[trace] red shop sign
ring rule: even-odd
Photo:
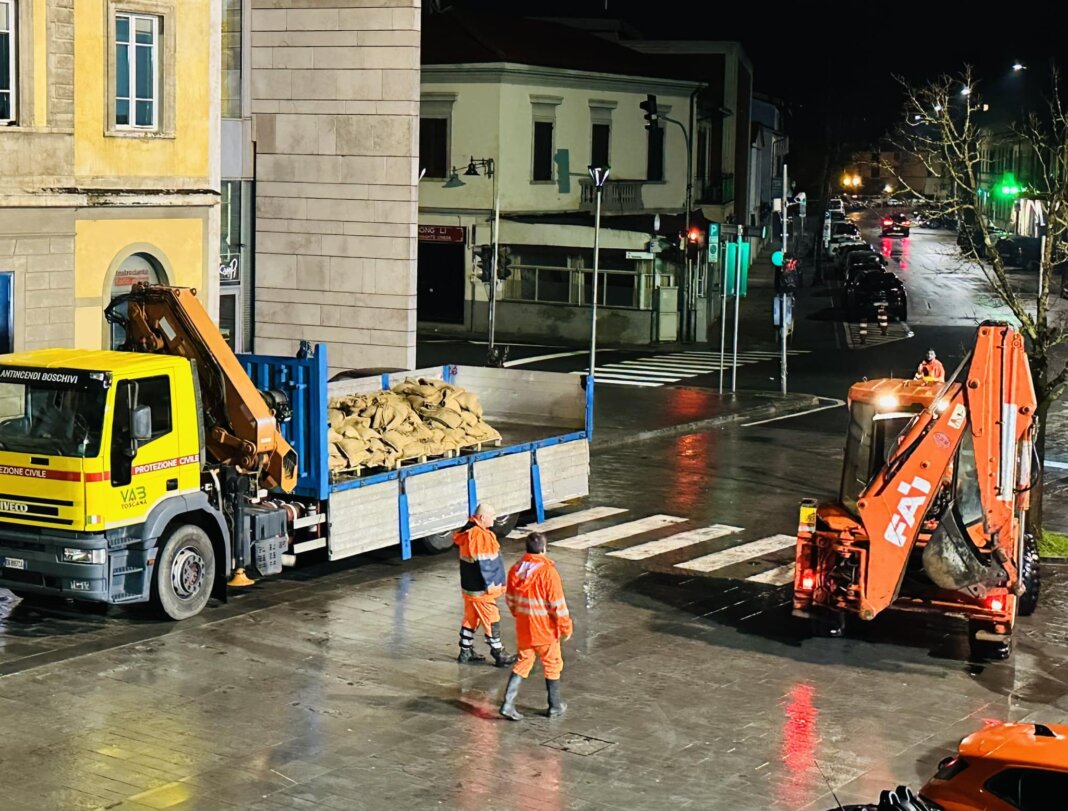
[[[466,227],[459,226],[419,225],[418,230],[418,237],[419,241],[435,242],[442,243],[455,243],[464,244],[466,241]]]

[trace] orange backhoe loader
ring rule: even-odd
[[[944,384],[918,380],[881,379],[857,383],[849,389],[849,424],[839,497],[835,503],[817,505],[812,499],[802,502],[795,562],[794,615],[809,618],[833,635],[841,634],[847,614],[869,621],[886,609],[946,614],[967,619],[973,657],[1007,658],[1015,617],[1034,612],[1039,594],[1038,554],[1034,540],[1025,530],[1033,466],[1036,399],[1022,335],[1003,323],[986,322],[978,328],[974,348]]]

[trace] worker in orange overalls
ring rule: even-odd
[[[943,365],[937,358],[934,349],[928,349],[925,360],[920,364],[915,377],[918,380],[923,380],[927,382],[945,382],[945,370]]]
[[[498,540],[492,530],[496,517],[494,507],[480,503],[466,528],[454,534],[454,543],[459,547],[461,588],[463,593],[464,613],[460,634],[460,652],[457,661],[462,664],[486,661],[485,657],[475,653],[472,647],[475,633],[480,625],[484,628],[485,638],[497,667],[504,667],[515,663],[516,657],[505,650],[500,638],[500,613],[495,601],[505,592],[505,570]]]
[[[541,662],[546,682],[548,701],[547,717],[552,718],[563,714],[566,708],[559,695],[559,681],[563,665],[560,642],[569,639],[574,630],[565,599],[561,579],[552,561],[546,556],[547,542],[545,535],[535,532],[526,537],[527,554],[510,569],[506,597],[508,606],[516,621],[518,658],[506,687],[504,699],[499,711],[502,716],[517,721],[524,717],[514,707],[521,683],[530,674],[536,656]]]

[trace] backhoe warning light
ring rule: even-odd
[[[886,394],[879,397],[877,401],[877,407],[882,411],[890,411],[898,407],[899,401],[895,395]]]
[[[802,574],[801,581],[801,588],[804,590],[809,591],[813,589],[815,584],[815,576],[813,571],[809,570],[805,570]]]
[[[994,611],[1002,611],[1005,605],[1004,598],[1000,596],[991,596],[988,600],[989,608]]]

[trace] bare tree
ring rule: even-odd
[[[1068,340],[1064,324],[1050,322],[1051,294],[1055,293],[1055,272],[1068,253],[1068,112],[1061,101],[1058,74],[1053,71],[1051,90],[1043,109],[1030,111],[1016,120],[996,125],[969,66],[957,77],[943,76],[919,88],[902,81],[905,91],[904,119],[895,143],[922,161],[930,175],[940,179],[948,195],[939,204],[947,213],[955,215],[963,231],[962,244],[966,254],[980,265],[994,292],[1010,310],[1027,342],[1038,405],[1038,453],[1043,456],[1046,420],[1050,407],[1068,386],[1068,364],[1054,360],[1054,349]],[[1037,263],[1038,293],[1025,293],[1011,283],[1004,258],[995,245],[998,238],[991,211],[991,197],[1000,194],[1035,202],[1043,237]],[[988,171],[990,152],[1003,144],[1013,147],[1026,173],[1013,188],[1001,189]],[[1038,538],[1042,532],[1041,485],[1032,493],[1031,528]],[[922,197],[924,190],[910,190]]]

